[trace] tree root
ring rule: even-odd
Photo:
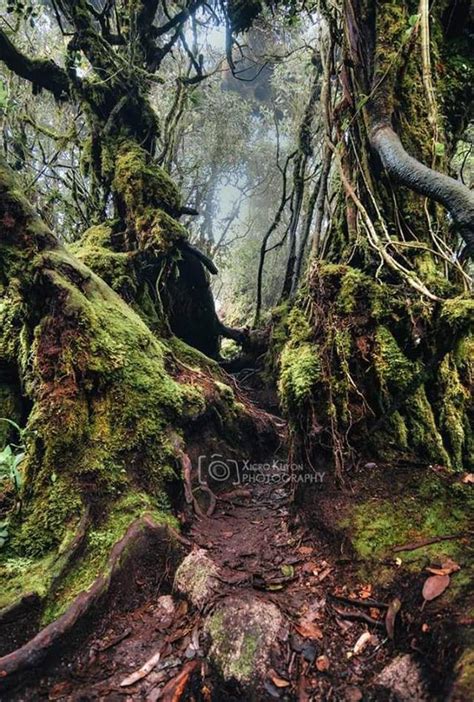
[[[122,539],[116,543],[111,552],[104,575],[98,577],[88,591],[80,593],[65,613],[40,631],[28,642],[16,650],[0,658],[0,689],[5,688],[16,681],[18,674],[40,664],[42,660],[64,641],[77,625],[83,622],[100,601],[109,591],[111,586],[145,541],[154,547],[157,541],[163,542],[173,540],[167,528],[154,522],[150,515],[145,515],[131,524]],[[26,599],[22,598],[18,606]]]

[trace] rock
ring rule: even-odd
[[[217,567],[213,561],[208,557],[205,549],[197,549],[188,554],[177,569],[175,577],[175,588],[187,596],[194,605],[200,609],[211,600],[220,583],[217,579],[218,571]]]
[[[374,684],[376,690],[381,693],[389,694],[388,699],[394,702],[421,702],[428,701],[429,699],[421,668],[411,655],[406,654],[398,656],[385,667],[375,679]]]
[[[167,615],[172,616],[175,611],[175,604],[173,599],[171,595],[163,595],[157,598],[157,604]]]
[[[263,688],[267,672],[272,665],[272,656],[278,654],[280,642],[288,638],[287,626],[280,611],[274,604],[258,600],[234,596],[219,602],[204,624],[204,630],[210,636],[211,642],[209,657],[218,671],[225,679],[238,681],[244,689],[257,690]]]

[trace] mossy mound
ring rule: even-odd
[[[458,601],[465,607],[473,575],[473,552],[470,534],[474,504],[474,497],[471,486],[453,478],[447,471],[439,474],[422,470],[381,467],[366,469],[367,475],[361,474],[358,479],[359,493],[353,503],[346,506],[345,512],[338,520],[338,529],[342,530],[349,540],[355,552],[362,562],[361,577],[368,578],[373,584],[390,582],[397,574],[397,569],[388,565],[398,557],[400,570],[416,574],[423,572],[426,566],[442,563],[449,558],[457,562],[461,569],[451,576],[451,585],[443,596],[447,602]],[[406,546],[406,550],[394,550]]]
[[[338,474],[354,457],[354,452],[381,459],[392,459],[401,455],[444,465],[457,470],[469,470],[474,464],[472,420],[473,407],[471,390],[474,367],[472,354],[473,302],[464,295],[436,304],[413,299],[403,287],[377,281],[358,270],[347,265],[319,264],[313,267],[307,288],[292,308],[283,307],[274,327],[270,365],[278,367],[280,396],[300,445],[315,456],[323,445],[331,444]]]

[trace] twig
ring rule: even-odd
[[[333,610],[335,611],[338,616],[344,619],[349,620],[363,621],[369,624],[380,628],[384,628],[384,623],[380,621],[375,619],[364,613],[356,612],[346,612],[337,608],[333,606]]]
[[[120,687],[125,687],[130,686],[134,684],[148,675],[158,663],[160,659],[161,655],[161,650],[156,653],[149,659],[146,662],[142,667],[127,677],[120,683]]]
[[[399,552],[416,550],[425,546],[444,541],[453,540],[461,538],[467,534],[462,533],[458,533],[460,534],[442,536],[430,538],[395,547],[392,551],[396,553]]]
[[[332,599],[342,603],[347,604],[353,605],[361,607],[374,608],[384,609],[388,608],[388,604],[370,599],[354,599],[347,597],[343,597],[330,594],[328,596]]]

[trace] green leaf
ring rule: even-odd
[[[10,465],[12,461],[13,453],[11,448],[10,445],[7,445],[0,454],[0,465],[3,464],[8,466]]]
[[[290,565],[283,565],[282,564],[281,569],[282,574],[286,577],[293,577],[294,575],[294,566]]]
[[[414,14],[409,17],[408,24],[409,22],[410,27],[414,27],[418,21],[420,17],[420,14]]]
[[[435,155],[438,156],[444,156],[445,154],[445,146],[444,144],[439,142],[435,142],[434,149]]]
[[[5,109],[7,105],[8,97],[8,93],[6,89],[4,84],[0,81],[0,109]]]

